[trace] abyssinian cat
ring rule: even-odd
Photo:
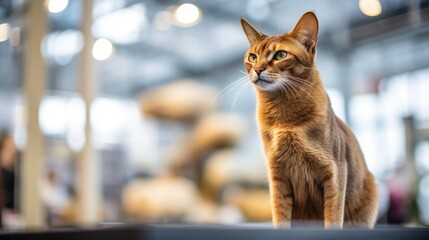
[[[291,222],[312,221],[323,221],[326,228],[340,228],[344,225],[361,226],[372,228],[376,220],[378,209],[378,192],[374,177],[368,170],[361,150],[357,141],[349,127],[336,116],[331,108],[330,101],[323,87],[315,62],[318,33],[318,21],[314,12],[306,12],[290,32],[283,35],[265,36],[245,20],[241,19],[242,27],[251,45],[244,58],[244,64],[257,95],[257,117],[268,167],[268,171],[273,221],[275,227],[289,227]]]

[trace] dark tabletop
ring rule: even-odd
[[[11,232],[0,232],[0,239],[44,240],[59,239],[63,240],[72,239],[87,240],[85,239],[120,240],[164,240],[168,239],[181,240],[226,240],[231,239],[262,240],[283,239],[300,240],[309,239],[313,240],[318,239],[377,240],[382,240],[386,239],[393,240],[407,239],[418,240],[420,239],[429,240],[429,228],[425,227],[412,228],[410,227],[388,226],[381,226],[371,230],[365,229],[357,229],[327,230],[319,228],[272,229],[271,227],[252,225],[240,225],[236,226],[224,225],[175,225],[152,224],[148,225],[111,225],[105,226],[95,229],[80,229],[76,228],[60,229],[55,229],[43,231]]]

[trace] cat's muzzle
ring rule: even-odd
[[[273,83],[273,81],[267,80],[261,78],[257,78],[259,79],[255,79],[257,80],[253,82],[255,84],[263,88]]]

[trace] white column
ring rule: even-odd
[[[26,146],[24,150],[21,169],[21,204],[23,217],[27,228],[42,228],[44,225],[44,213],[42,205],[40,184],[42,177],[43,158],[44,154],[43,149],[44,142],[39,125],[39,108],[43,96],[47,78],[45,64],[41,52],[41,42],[46,32],[47,22],[46,11],[44,7],[45,0],[26,1],[27,9],[25,16],[26,23],[24,60],[23,65],[23,79],[27,113],[26,126],[27,137]]]
[[[79,82],[81,95],[85,104],[86,118],[85,134],[86,140],[77,162],[76,183],[78,206],[78,223],[82,226],[93,226],[100,222],[101,196],[100,173],[99,159],[95,150],[92,145],[92,140],[90,120],[91,116],[90,108],[97,92],[97,81],[94,66],[94,61],[92,54],[93,39],[91,33],[93,0],[86,0],[82,2],[82,15],[81,30],[84,37],[84,46],[81,53],[80,64]]]

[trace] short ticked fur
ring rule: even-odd
[[[318,20],[314,13],[306,12],[290,32],[282,35],[266,36],[261,33],[245,20],[241,20],[244,31],[251,45],[244,59],[244,64],[257,95],[257,118],[259,123],[268,169],[273,219],[275,227],[290,226],[292,220],[307,221],[324,221],[325,227],[341,227],[347,225],[374,227],[378,209],[378,194],[374,177],[368,170],[361,150],[351,130],[334,114],[320,78],[315,62],[318,27]]]

